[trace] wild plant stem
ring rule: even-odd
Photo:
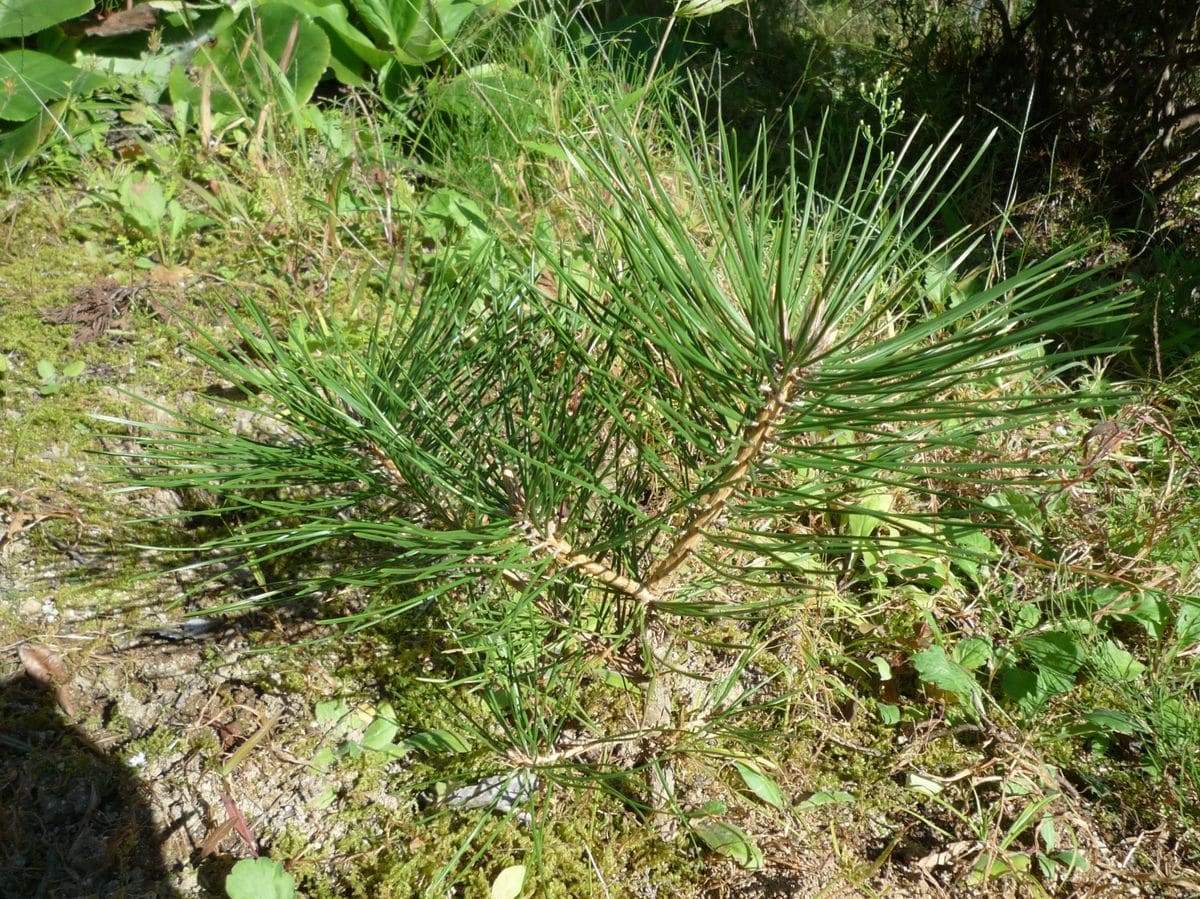
[[[544,547],[552,552],[559,563],[565,567],[576,570],[647,605],[654,603],[658,599],[658,595],[649,590],[641,583],[617,572],[600,562],[575,550],[569,543],[553,534],[543,534],[531,525],[527,525],[526,529],[532,543],[536,546]]]
[[[703,533],[724,511],[728,501],[745,477],[756,458],[760,455],[779,419],[786,410],[796,378],[795,373],[789,373],[764,406],[744,436],[743,445],[719,481],[721,486],[700,499],[700,508],[666,555],[654,566],[645,582],[647,589],[657,595],[669,577],[690,555],[703,539]]]
[[[779,419],[785,413],[796,379],[796,373],[789,373],[770,397],[744,435],[741,448],[719,480],[720,486],[700,499],[700,508],[665,556],[654,567],[643,582],[621,574],[599,561],[577,551],[571,544],[552,533],[544,533],[527,521],[525,529],[532,545],[550,550],[558,562],[635,599],[648,608],[659,600],[662,587],[679,566],[687,559],[703,539],[703,533],[724,511],[729,499],[745,478],[756,458],[760,455]]]
[[[676,20],[676,16],[672,14],[669,19],[648,72],[639,101],[632,118],[631,128],[636,128],[649,91],[665,50],[666,45]]]

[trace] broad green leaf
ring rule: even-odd
[[[1047,852],[1053,852],[1057,846],[1058,836],[1053,816],[1049,815],[1044,815],[1038,826],[1037,833],[1043,849]]]
[[[955,273],[949,264],[951,259],[945,254],[938,254],[929,264],[926,269],[923,281],[926,294],[931,303],[940,311],[946,305],[955,285]]]
[[[337,759],[336,753],[329,746],[322,746],[314,755],[310,763],[313,769],[320,773],[324,773],[330,770]]]
[[[985,853],[976,861],[967,879],[968,883],[974,886],[980,886],[991,880],[1015,873],[1023,873],[1029,871],[1032,862],[1029,854],[1018,852],[1006,852],[1001,854]]]
[[[891,726],[899,723],[901,719],[901,712],[899,706],[890,703],[878,702],[876,705],[879,715],[881,723]]]
[[[349,0],[350,5],[364,24],[378,46],[387,50],[394,51],[406,42],[416,25],[420,12],[417,0]]]
[[[881,516],[886,516],[891,510],[895,501],[895,493],[891,491],[878,491],[865,494],[857,498],[854,504],[860,511],[851,511],[844,514],[843,518],[847,533],[853,537],[861,538],[869,536],[879,527],[883,520]]]
[[[1019,490],[1009,488],[987,496],[984,500],[984,505],[1003,511],[1029,532],[1037,536],[1042,536],[1045,516],[1036,499]]]
[[[122,90],[136,91],[142,101],[149,104],[157,102],[168,84],[172,68],[180,66],[180,58],[169,53],[144,54],[139,58],[80,52],[73,61],[81,69],[113,80],[121,85]]]
[[[1025,668],[1016,666],[1006,666],[1001,670],[1000,683],[1001,691],[1027,713],[1035,711],[1050,694],[1044,691],[1039,682],[1037,674]]]
[[[1114,613],[1134,621],[1143,626],[1150,637],[1156,640],[1161,639],[1173,619],[1169,604],[1163,599],[1155,595],[1145,594],[1139,597],[1131,597],[1123,604],[1118,606]]]
[[[681,0],[676,4],[675,15],[684,19],[710,16],[736,5],[742,4],[745,0]]]
[[[368,726],[363,734],[362,743],[363,747],[371,750],[380,751],[391,744],[399,728],[395,720],[395,712],[389,703],[382,703],[377,712],[377,716]]]
[[[50,360],[42,359],[36,363],[36,369],[39,376],[43,381],[50,381],[56,378],[57,374],[56,368]]]
[[[284,869],[281,863],[267,858],[243,859],[237,862],[225,880],[225,889],[230,899],[294,899],[296,894],[294,880]]]
[[[796,811],[800,812],[810,810],[824,805],[853,803],[857,800],[853,795],[845,791],[818,791],[796,805]]]
[[[701,820],[691,824],[692,831],[707,847],[719,854],[732,858],[748,870],[760,870],[763,864],[763,856],[761,850],[739,826],[726,822]]]
[[[320,23],[327,31],[331,40],[331,47],[338,43],[350,51],[361,61],[375,69],[381,66],[389,59],[389,54],[378,48],[372,40],[349,21],[348,7],[339,0],[276,0],[280,5],[287,6]],[[349,61],[342,60],[346,65],[350,65]]]
[[[1131,735],[1137,733],[1139,729],[1135,721],[1123,713],[1107,709],[1095,709],[1083,714],[1084,719],[1095,728],[1105,733],[1116,733],[1126,735]]]
[[[189,111],[194,115],[201,105],[202,87],[187,74],[190,67],[177,66],[172,68],[168,76],[168,91],[177,115],[187,115]],[[239,100],[228,93],[220,87],[219,79],[215,77],[211,68],[200,70],[199,78],[207,78],[213,87],[208,100],[210,110],[214,115],[231,116],[240,115]],[[202,63],[206,59],[211,65],[211,58],[201,55],[206,51],[201,51],[196,58],[196,63]],[[195,125],[195,117],[190,121]]]
[[[1095,655],[1093,663],[1099,673],[1112,680],[1127,682],[1135,680],[1146,671],[1146,665],[1135,658],[1133,654],[1121,648],[1110,639],[1104,641],[1099,652]]]
[[[34,118],[52,101],[75,95],[88,93],[105,83],[106,79],[99,75],[87,72],[53,57],[34,51],[21,49],[0,53],[0,119],[10,121],[25,121]]]
[[[321,701],[315,704],[314,711],[316,723],[323,728],[330,728],[344,724],[345,720],[350,715],[350,710],[342,699]]]
[[[407,3],[415,9],[416,13],[412,26],[395,47],[397,57],[407,64],[423,65],[433,61],[444,54],[467,18],[481,6],[478,0],[394,0],[398,3]]]
[[[93,5],[92,0],[5,0],[0,5],[0,39],[28,36],[91,11]]]
[[[308,16],[282,2],[268,2],[256,9],[262,37],[262,51],[271,62],[278,64],[282,74],[291,88],[293,101],[298,105],[307,104],[328,65],[330,57],[330,44],[324,30]]]
[[[1038,785],[1033,779],[1026,775],[1017,773],[1004,780],[1003,785],[1003,791],[1006,795],[1015,796],[1025,796],[1029,795],[1038,789]]]
[[[966,668],[946,655],[945,650],[939,646],[935,646],[915,654],[912,658],[912,662],[922,681],[948,693],[953,694],[963,699],[968,699],[976,688],[975,679]]]
[[[524,885],[526,874],[526,869],[524,865],[515,865],[504,868],[493,882],[490,891],[490,899],[516,899],[521,895]]]
[[[405,742],[399,743],[387,743],[374,750],[388,757],[397,759],[403,758],[414,751],[414,747]]]
[[[407,737],[402,743],[414,749],[428,753],[462,753],[468,750],[466,743],[457,735],[450,731],[438,729],[425,731]]]
[[[560,146],[543,142],[528,140],[523,140],[519,142],[523,148],[533,153],[539,154],[558,161],[566,161],[566,155]]]
[[[1041,621],[1042,616],[1040,610],[1034,603],[1023,603],[1017,607],[1015,618],[1015,630],[1021,631],[1034,629]]]
[[[1078,634],[1068,630],[1056,630],[1024,638],[1018,644],[1020,651],[1035,663],[1039,684],[1047,693],[1054,694],[1066,692],[1074,686],[1076,673],[1083,664],[1085,657]]]
[[[53,131],[59,117],[65,109],[66,101],[57,101],[41,111],[37,116],[9,130],[0,130],[0,165],[7,171],[11,171],[26,163]]]
[[[214,43],[200,48],[192,64],[195,68],[211,64],[219,75],[214,81],[214,95],[228,91],[237,99],[246,92],[255,103],[262,104],[276,98],[300,106],[309,100],[330,60],[330,43],[325,32],[310,16],[283,2],[272,0],[252,10],[247,9],[232,26],[219,33]],[[173,95],[176,81],[171,80]],[[287,93],[281,98],[281,88]]]
[[[122,213],[147,236],[154,237],[158,235],[166,212],[166,202],[163,189],[156,179],[148,175],[141,177],[130,175],[121,183],[118,195]]]
[[[979,528],[967,526],[953,525],[946,528],[946,536],[953,545],[970,553],[970,556],[956,555],[952,562],[977,583],[981,583],[981,560],[995,557],[997,550],[991,540]]]
[[[726,813],[728,809],[725,803],[718,800],[708,800],[689,814],[690,817],[698,818],[701,817],[713,817],[722,815]]]
[[[744,783],[757,797],[769,805],[778,809],[782,808],[785,800],[780,788],[774,780],[754,767],[741,761],[734,760],[734,765]]]
[[[79,377],[85,371],[85,363],[79,359],[64,366],[62,373],[64,377],[73,378]]]
[[[478,9],[489,4],[488,0],[435,0],[440,31],[440,39],[448,44],[457,36],[462,26],[471,15]]]
[[[426,215],[438,218],[461,228],[485,230],[488,226],[488,218],[476,202],[470,198],[451,188],[444,188],[433,193],[426,202],[423,211]]]
[[[337,797],[337,790],[332,786],[326,786],[321,792],[308,802],[308,807],[314,809],[324,809],[330,807],[335,801]]]
[[[954,646],[952,654],[954,659],[964,668],[970,671],[974,670],[988,663],[993,658],[993,648],[990,639],[985,637],[971,637],[961,641]]]
[[[1085,854],[1073,849],[1062,850],[1054,854],[1055,859],[1073,870],[1086,871],[1090,869],[1090,863]]]
[[[1060,866],[1058,862],[1041,852],[1036,852],[1034,856],[1041,874],[1044,878],[1051,879],[1055,877]]]
[[[1191,599],[1182,599],[1179,611],[1175,621],[1174,636],[1179,646],[1183,648],[1189,647],[1200,640],[1200,604]]]

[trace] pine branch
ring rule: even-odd
[[[721,486],[700,499],[700,508],[663,559],[654,566],[646,582],[651,593],[657,594],[674,572],[691,554],[703,539],[703,532],[722,514],[730,498],[749,473],[754,462],[762,452],[782,416],[787,412],[790,398],[799,373],[793,369],[784,378],[748,429],[742,442],[742,447],[719,480]]]
[[[395,462],[380,445],[369,441],[365,446],[365,451],[382,469],[387,476],[397,487],[406,492],[412,492],[412,486],[405,477]],[[430,499],[428,506],[424,511],[432,517],[450,529],[457,529],[462,525],[444,506],[434,500]]]
[[[527,525],[526,533],[534,547],[550,550],[558,562],[566,568],[577,570],[594,579],[647,605],[657,602],[659,597],[656,591],[637,581],[615,571],[602,563],[576,551],[568,542],[552,534],[541,535],[532,525]]]

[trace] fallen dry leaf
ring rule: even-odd
[[[42,315],[42,321],[52,324],[74,324],[78,326],[72,342],[76,346],[92,341],[112,328],[123,324],[135,300],[144,299],[156,311],[160,311],[148,284],[124,286],[109,277],[102,277],[92,284],[76,288],[70,292],[74,302],[60,308],[45,310]]]
[[[188,281],[195,277],[194,273],[185,266],[167,266],[157,265],[150,270],[147,276],[151,284],[166,287],[180,288],[186,285]]]
[[[65,665],[60,656],[47,648],[29,644],[25,644],[18,649],[18,654],[27,675],[32,679],[48,687],[52,687],[64,683],[67,679],[67,673]]]
[[[229,816],[236,832],[247,846],[254,857],[258,858],[258,852],[255,840],[242,813],[234,801],[230,793],[226,791],[221,794],[221,799],[226,812]]]
[[[927,871],[931,871],[936,868],[950,865],[982,848],[982,844],[977,841],[957,841],[949,844],[939,851],[931,852],[915,862],[916,866]]]
[[[70,717],[74,716],[76,707],[74,702],[72,690],[68,685],[64,684],[59,686],[55,689],[55,699],[64,714]]]
[[[18,654],[26,673],[29,678],[53,691],[57,703],[67,716],[74,716],[75,705],[70,689],[67,684],[68,676],[65,664],[58,654],[44,647],[27,644],[18,648]]]
[[[159,12],[149,3],[141,3],[122,9],[109,11],[102,14],[93,14],[78,20],[61,23],[62,30],[71,36],[110,37],[153,30],[157,26],[159,19]]]
[[[231,819],[225,821],[217,827],[209,831],[202,842],[198,852],[199,859],[202,860],[214,854],[218,851],[220,844],[230,833],[234,827],[235,821]]]

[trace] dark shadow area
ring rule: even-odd
[[[120,760],[108,756],[80,727],[65,723],[53,689],[22,675],[0,682],[0,897],[8,899],[67,899],[71,897],[109,897],[174,899],[180,895],[171,884],[160,848],[163,835],[154,821],[144,788]]]
[[[712,16],[675,23],[663,59],[664,69],[675,62],[705,85],[707,114],[721,117],[747,147],[764,120],[770,127],[773,166],[785,162],[794,148],[785,126],[792,121],[798,139],[810,140],[823,128],[823,149],[831,176],[853,158],[859,128],[886,133],[894,150],[920,119],[926,143],[934,142],[958,124],[954,141],[972,153],[995,128],[995,138],[981,165],[970,174],[937,227],[985,226],[1007,208],[1002,253],[1018,260],[1047,255],[1093,234],[1101,243],[1084,264],[1116,263],[1105,275],[1143,290],[1130,319],[1101,334],[1065,335],[1085,344],[1120,339],[1131,347],[1120,367],[1130,376],[1166,376],[1200,349],[1200,235],[1194,186],[1200,170],[1200,11],[1188,0],[1120,1],[1114,6],[1041,0],[1019,5],[954,0],[934,6],[914,0],[885,0],[867,7],[821,4],[766,3],[732,7]],[[633,27],[653,37],[639,46],[648,62],[673,6],[656,0],[611,0],[593,7],[594,26],[603,34]],[[892,121],[887,103],[898,101]]]

